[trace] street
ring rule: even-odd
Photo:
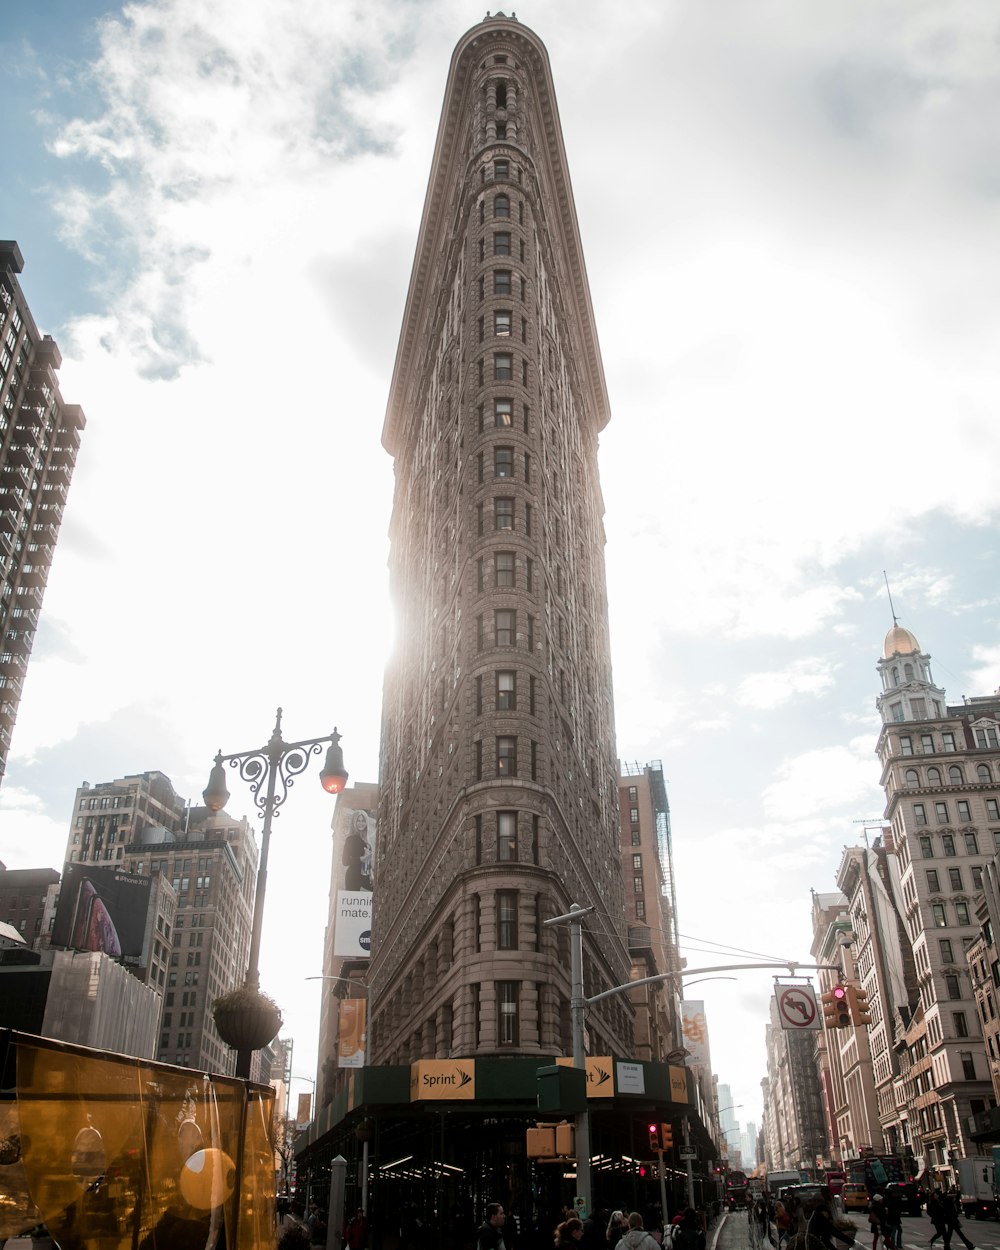
[[[709,1250],[750,1250],[748,1223],[746,1213],[736,1212],[725,1215],[709,1239]],[[963,1221],[962,1228],[967,1238],[980,1250],[1000,1250],[1000,1222],[991,1220],[983,1221]],[[933,1226],[925,1213],[918,1216],[904,1216],[902,1250],[925,1250],[934,1231]],[[856,1246],[871,1250],[871,1234],[866,1213],[854,1212],[848,1216],[857,1227]],[[960,1237],[952,1236],[952,1250],[965,1250]],[[941,1247],[940,1238],[934,1247]]]

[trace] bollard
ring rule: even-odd
[[[346,1160],[342,1155],[338,1155],[331,1161],[327,1235],[326,1250],[341,1250],[343,1237],[346,1166]]]

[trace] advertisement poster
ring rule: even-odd
[[[58,906],[51,937],[52,946],[81,951],[101,951],[115,958],[141,957],[146,920],[150,900],[151,878],[122,873],[113,868],[67,862],[64,866]]]
[[[709,1068],[710,1058],[704,1000],[685,1000],[682,1004],[682,1020],[683,1044],[689,1052],[691,1065]]]
[[[375,841],[375,813],[361,808],[353,808],[341,803],[338,808],[334,834],[334,862],[337,866],[336,913],[333,940],[333,955],[344,958],[369,958],[371,948],[371,923]]]
[[[367,1004],[366,999],[345,999],[340,1001],[339,1014],[339,1031],[338,1066],[342,1068],[364,1068],[365,1054],[366,1010]]]

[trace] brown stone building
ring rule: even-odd
[[[585,937],[585,990],[591,995],[629,979],[622,875],[597,438],[610,414],[549,60],[540,39],[516,20],[498,13],[468,31],[453,54],[382,437],[396,467],[389,570],[400,629],[384,688],[376,891],[370,977],[373,994],[372,1062],[405,1063],[428,1057],[569,1053],[568,931],[542,925],[574,903],[594,906]],[[633,1015],[629,1000],[617,995],[591,1008],[587,1022],[591,1054],[632,1053]]]
[[[11,735],[55,545],[85,420],[81,407],[63,402],[56,375],[62,359],[55,341],[38,330],[17,279],[24,263],[16,241],[0,241],[0,636],[0,778],[5,770]]]

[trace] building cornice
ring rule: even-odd
[[[448,217],[451,210],[450,192],[456,181],[466,182],[467,153],[459,146],[465,133],[461,120],[463,107],[471,107],[469,89],[485,51],[493,46],[514,49],[530,63],[533,108],[544,141],[532,156],[537,168],[547,171],[541,183],[552,191],[556,210],[551,224],[558,232],[559,249],[568,269],[571,310],[583,349],[580,373],[589,385],[597,431],[604,428],[611,416],[575,206],[548,54],[538,35],[515,20],[497,16],[476,25],[459,42],[452,57],[396,357],[382,436],[383,445],[390,454],[396,455],[414,376],[421,372],[417,367],[421,340],[434,310],[429,306],[434,275],[449,244]]]

